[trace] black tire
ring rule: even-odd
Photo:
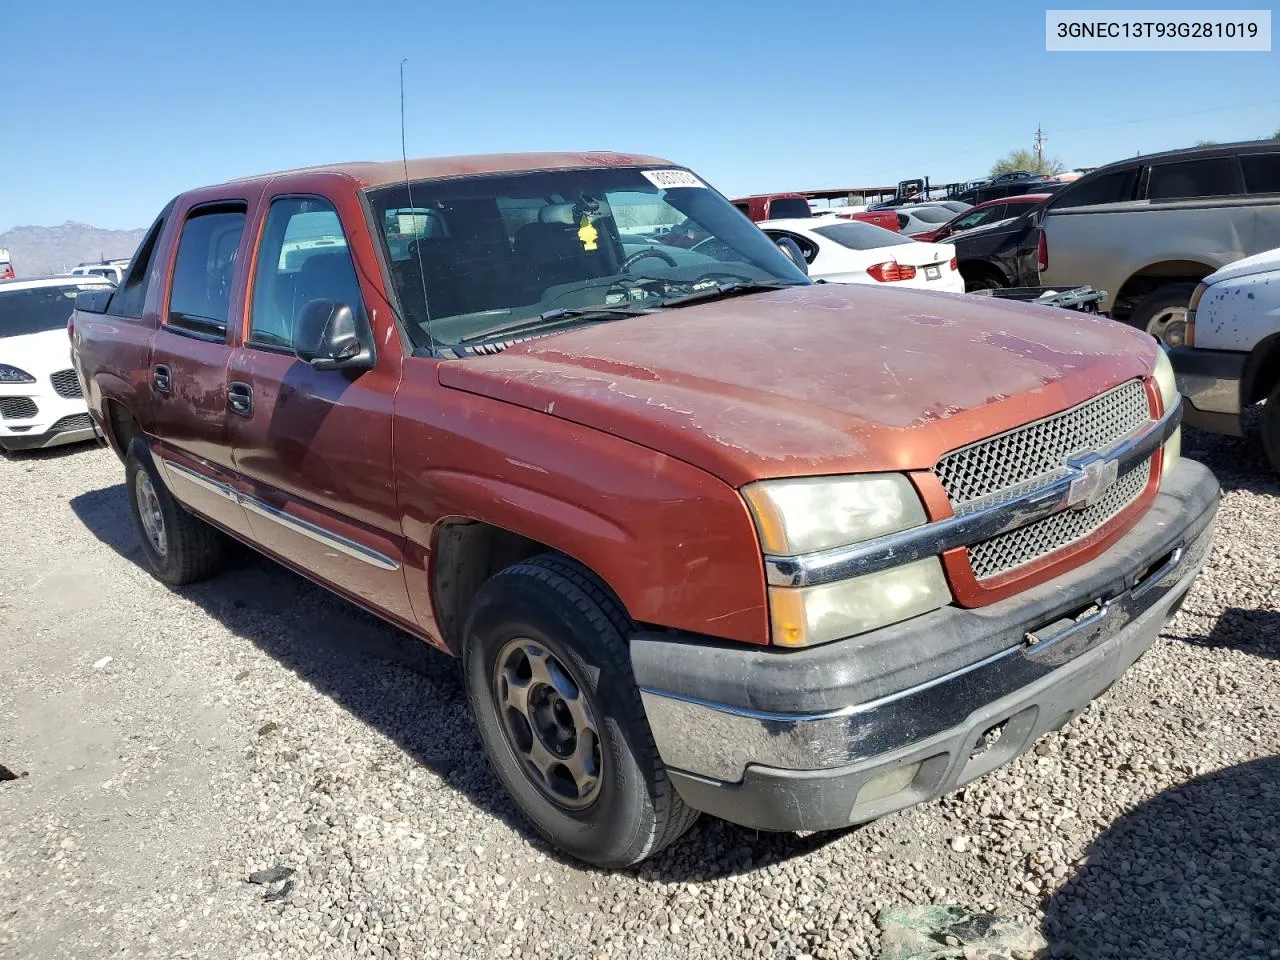
[[[142,438],[137,437],[130,443],[125,460],[127,492],[131,515],[149,565],[157,578],[174,587],[209,578],[222,570],[226,563],[228,540],[224,534],[187,511],[174,500],[158,475],[148,447]],[[143,521],[138,490],[145,483],[152,493],[163,524],[160,529],[164,549],[160,549],[154,544]]]
[[[469,702],[489,761],[515,803],[538,830],[562,850],[576,858],[601,867],[618,868],[636,864],[674,842],[690,828],[699,814],[686,806],[668,778],[654,742],[631,670],[627,640],[635,627],[608,589],[584,567],[559,555],[547,554],[510,566],[492,577],[479,591],[468,619],[462,656]],[[526,637],[561,663],[583,694],[597,724],[600,764],[597,790],[584,808],[570,808],[548,796],[516,751],[506,718],[511,713],[499,704],[497,672],[499,655]]]
[[[1007,285],[993,271],[969,268],[961,268],[962,278],[964,280],[965,292],[1000,289]]]
[[[1194,283],[1172,283],[1158,288],[1141,300],[1130,315],[1124,320],[1126,324],[1149,333],[1161,342],[1165,342],[1161,332],[1164,323],[1156,324],[1157,329],[1149,329],[1157,319],[1168,315],[1171,310],[1181,309],[1183,318],[1195,288]]]
[[[1272,391],[1266,401],[1261,415],[1261,435],[1263,446],[1272,467],[1276,472],[1280,474],[1280,382]]]

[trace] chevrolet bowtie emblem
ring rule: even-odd
[[[1107,461],[1096,457],[1088,460],[1072,462],[1069,466],[1073,477],[1068,494],[1068,505],[1075,510],[1083,509],[1097,502],[1118,479],[1118,461]]]

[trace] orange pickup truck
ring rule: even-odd
[[[764,830],[835,829],[940,795],[1008,761],[1103,693],[1151,643],[1182,600],[1205,557],[1220,491],[1210,472],[1179,456],[1180,401],[1165,354],[1147,334],[1094,317],[982,298],[813,283],[721,195],[688,170],[659,158],[597,153],[466,157],[308,168],[193,190],[172,200],[149,230],[118,289],[80,294],[70,325],[74,361],[93,416],[124,463],[133,518],[154,574],[175,586],[217,573],[229,537],[242,541],[461,660],[471,708],[492,767],[528,818],[569,854],[607,867],[635,863],[677,839],[701,811]],[[662,240],[689,233],[707,237],[691,248]]]

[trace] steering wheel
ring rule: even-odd
[[[631,266],[643,259],[649,257],[655,257],[661,259],[669,266],[674,268],[678,265],[675,259],[668,254],[660,250],[653,248],[646,248],[638,251],[627,257],[622,263],[620,267],[620,272],[627,272]]]

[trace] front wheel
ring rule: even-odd
[[[1280,383],[1278,383],[1265,402],[1262,414],[1262,438],[1264,449],[1275,472],[1280,473]]]
[[[602,867],[615,868],[633,865],[676,841],[692,824],[698,814],[686,807],[667,776],[650,731],[630,666],[627,639],[634,626],[606,588],[585,567],[550,553],[507,567],[482,586],[468,620],[462,658],[469,701],[487,756],[505,788],[528,819],[559,848],[577,858]]]

